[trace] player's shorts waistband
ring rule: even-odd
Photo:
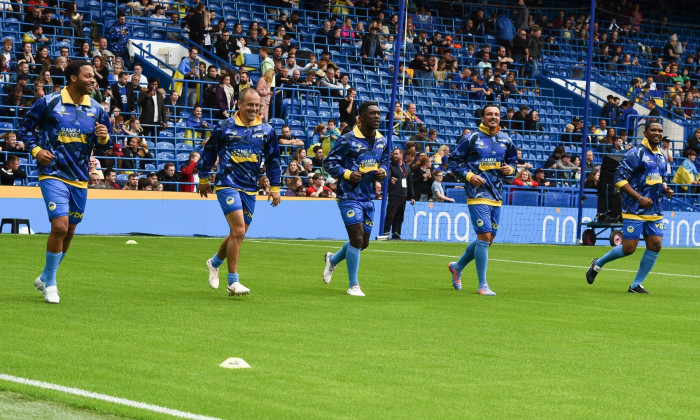
[[[41,181],[47,179],[54,179],[62,182],[68,185],[70,185],[78,188],[87,189],[88,185],[88,181],[80,181],[68,180],[61,178],[49,175],[39,175],[38,180]]]
[[[221,190],[228,189],[232,189],[244,194],[249,195],[253,195],[251,196],[257,195],[257,191],[246,191],[238,188],[227,186],[215,186],[214,188],[214,192]]]
[[[631,220],[648,221],[656,221],[661,219],[664,217],[661,215],[639,215],[627,213],[622,213],[622,218],[625,219]]]

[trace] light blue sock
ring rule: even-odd
[[[227,276],[228,284],[229,286],[236,282],[239,282],[239,274],[237,273],[228,273]]]
[[[477,241],[472,241],[467,247],[461,258],[457,262],[455,268],[460,271],[462,271],[474,258],[474,252],[477,245]]]
[[[597,260],[595,264],[602,268],[606,264],[617,259],[624,257],[624,253],[622,249],[622,245],[618,245],[612,249],[602,257]]]
[[[356,248],[348,244],[346,251],[346,261],[349,279],[349,287],[359,284],[358,279],[358,272],[359,268],[360,260],[361,249]]]
[[[337,265],[345,259],[348,246],[349,246],[349,241],[348,241],[343,244],[343,246],[335,254],[331,256],[330,260],[331,264],[336,265]]]
[[[62,252],[61,257],[59,264],[63,261],[67,254],[68,253],[63,253]]]
[[[645,250],[640,262],[640,266],[633,283],[631,287],[634,288],[640,285],[644,281],[646,277],[653,267],[658,256],[658,253],[653,251]]]
[[[475,248],[474,253],[474,257],[479,283],[479,289],[487,284],[486,276],[488,260],[488,256],[489,242],[477,239]]]
[[[46,261],[45,266],[40,277],[43,282],[44,282],[46,287],[51,286],[56,286],[56,273],[62,259],[63,253],[53,253],[46,250]]]
[[[224,260],[218,258],[218,253],[212,257],[212,259],[211,263],[213,267],[218,269],[222,264],[223,264]]]

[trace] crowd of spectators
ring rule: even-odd
[[[476,9],[455,32],[430,31],[414,23],[414,15],[427,22],[433,12],[420,6],[408,19],[405,29],[398,26],[398,15],[379,1],[314,2],[312,8],[326,17],[314,34],[301,33],[303,23],[297,3],[288,0],[266,1],[266,12],[274,21],[231,24],[197,0],[183,16],[168,4],[143,0],[126,3],[129,14],[121,10],[103,38],[91,33],[91,39],[62,47],[54,58],[47,47],[69,33],[81,39],[84,27],[91,26],[72,3],[65,3],[60,14],[40,0],[22,14],[22,46],[17,49],[12,38],[4,39],[0,64],[0,80],[5,81],[5,113],[20,116],[39,97],[61,89],[64,67],[72,58],[92,61],[97,80],[94,96],[110,114],[114,134],[120,143],[97,162],[118,174],[144,170],[156,159],[152,150],[156,132],[178,122],[190,129],[185,138],[204,140],[215,119],[228,117],[236,110],[239,91],[252,86],[261,94],[261,117],[268,121],[281,114],[280,100],[294,94],[288,88],[314,88],[332,100],[341,118],[319,123],[310,139],[295,137],[288,126],[282,127],[281,147],[307,149],[310,158],[292,159],[285,173],[293,187],[306,186],[306,195],[333,193],[320,161],[340,134],[352,128],[357,118],[357,89],[331,58],[333,51],[355,56],[365,65],[389,69],[395,35],[405,36],[408,55],[398,70],[417,88],[439,86],[475,103],[504,102],[519,97],[540,70],[545,52],[557,51],[554,36],[569,38],[583,46],[588,40],[587,16],[560,12],[553,20],[530,13],[528,2],[521,0],[507,13],[488,14]],[[633,79],[625,101],[610,96],[598,120],[599,127],[589,127],[590,139],[595,154],[622,153],[632,145],[627,136],[637,137],[634,103],[643,103],[649,110],[648,118],[661,116],[656,103],[678,118],[691,119],[700,94],[694,84],[698,74],[697,57],[687,52],[687,44],[669,29],[667,42],[645,80]],[[181,42],[185,36],[230,65],[206,67],[199,59],[200,47],[191,47],[179,67],[186,90],[166,91],[157,78],[146,79],[141,63],[131,61],[129,20],[133,17],[150,17],[152,25],[163,27],[168,40]],[[619,72],[638,67],[638,59],[622,49],[644,26],[645,20],[637,6],[602,4],[607,25],[594,25],[597,58],[608,72]],[[420,118],[414,104],[395,103],[393,132],[407,135],[420,149],[413,168],[423,168],[416,176],[416,196],[440,196],[432,190],[436,172],[449,152],[435,127],[427,126]],[[555,151],[540,169],[525,161],[514,181],[529,186],[545,184],[536,180],[543,173],[552,185],[569,185],[570,180],[581,180],[579,157]],[[545,132],[538,110],[525,105],[508,109],[501,122],[502,129],[531,132]],[[176,188],[173,181],[195,182],[196,174],[191,157],[178,168],[170,162],[156,173],[163,189]],[[578,116],[560,129],[562,146],[580,146],[584,126]],[[246,54],[258,54],[261,74],[252,79],[244,64]],[[312,42],[324,49],[320,57],[300,49],[300,42]],[[497,43],[478,45],[475,35],[492,34]],[[444,18],[454,13],[448,4],[436,6]],[[358,20],[351,9],[366,10],[367,18]],[[600,160],[585,159],[589,171]],[[113,186],[101,178],[90,185]],[[192,191],[189,184],[178,188]]]

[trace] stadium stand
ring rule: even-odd
[[[601,88],[593,93],[590,112],[592,160],[587,160],[587,173],[580,174],[583,103],[581,84],[584,74],[589,29],[586,11],[559,0],[507,5],[488,5],[466,2],[410,2],[406,29],[398,28],[397,2],[358,1],[352,6],[330,6],[325,2],[302,3],[288,10],[275,2],[209,0],[190,4],[166,1],[121,3],[82,0],[63,4],[38,2],[12,3],[1,11],[3,48],[0,64],[0,133],[12,133],[34,99],[61,88],[63,61],[104,57],[104,64],[96,63],[102,88],[95,95],[113,115],[113,134],[119,146],[110,152],[94,150],[102,168],[116,168],[118,184],[126,182],[128,173],[137,172],[142,178],[172,162],[180,169],[187,164],[189,152],[200,150],[213,124],[234,110],[235,97],[244,86],[262,89],[264,72],[273,71],[267,119],[279,135],[283,125],[290,125],[292,138],[301,139],[310,158],[316,143],[328,146],[334,142],[331,131],[315,136],[314,129],[334,118],[341,131],[353,128],[342,123],[353,119],[347,88],[357,91],[353,102],[376,100],[386,117],[396,108],[390,103],[394,54],[400,54],[398,101],[394,127],[383,127],[393,133],[394,145],[404,148],[409,140],[431,157],[442,144],[453,147],[465,129],[477,130],[480,108],[489,101],[500,104],[504,126],[522,152],[522,162],[533,173],[543,167],[549,186],[529,190],[513,187],[509,194],[514,205],[576,206],[579,186],[607,153],[621,153],[642,138],[640,127],[652,116],[662,120],[671,138],[666,152],[673,157],[667,182],[671,182],[690,148],[700,152],[695,130],[700,124],[698,81],[700,77],[700,34],[691,18],[665,2],[639,1],[639,10],[610,2],[599,7],[594,27],[592,81]],[[1,155],[16,154],[28,177],[18,183],[37,185],[36,162],[26,150],[1,142]],[[159,79],[164,112],[158,112],[158,122],[142,98],[149,78]],[[673,184],[679,198],[692,205],[698,202],[697,185]],[[571,168],[562,167],[557,145],[573,156]],[[284,165],[295,158],[295,146],[283,146]],[[406,33],[402,51],[395,51],[394,37]],[[182,50],[183,61],[172,63],[167,54]],[[176,190],[191,191],[192,182],[175,183]],[[461,199],[459,188],[447,188],[447,196]],[[194,115],[195,103],[202,106],[202,118]],[[120,72],[126,72],[126,85],[119,84]],[[422,137],[423,124],[431,134]],[[148,44],[157,40],[157,51]],[[201,68],[200,78],[191,78]]]

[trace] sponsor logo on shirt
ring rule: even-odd
[[[485,157],[480,160],[479,165],[479,169],[483,171],[495,169],[499,169],[501,167],[501,163],[499,159],[495,157]]]

